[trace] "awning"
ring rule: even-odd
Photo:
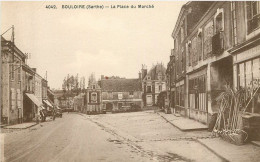
[[[53,107],[51,103],[47,100],[43,100],[43,102],[47,104],[49,107]]]
[[[42,105],[42,102],[39,100],[37,98],[34,94],[26,93],[26,94],[30,99],[33,103],[39,107]]]

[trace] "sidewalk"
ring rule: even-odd
[[[244,162],[259,161],[260,157],[260,148],[250,143],[248,143],[244,145],[238,146],[225,141],[223,139],[219,138],[213,138],[211,139],[197,139],[197,141],[219,157],[224,161],[229,161]]]
[[[38,124],[35,122],[30,122],[28,123],[24,123],[12,125],[6,126],[2,128],[6,129],[26,129],[36,125]]]
[[[182,131],[192,131],[203,130],[207,130],[208,128],[208,126],[194,120],[186,118],[180,116],[178,117],[173,114],[166,114],[163,112],[157,112],[157,114],[161,116],[163,118],[168,122]]]

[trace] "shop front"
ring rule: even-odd
[[[207,122],[208,111],[207,102],[207,94],[206,89],[207,77],[206,68],[203,68],[202,70],[195,72],[192,73],[188,75],[188,100],[189,118],[190,118],[206,124]]]
[[[233,52],[234,70],[234,85],[235,89],[241,90],[245,89],[248,93],[248,97],[246,101],[247,105],[242,105],[242,109],[241,110],[243,113],[243,127],[248,130],[250,139],[253,140],[260,140],[260,45],[256,45],[256,46],[249,48],[247,47],[249,46],[241,47],[240,49],[232,51]]]

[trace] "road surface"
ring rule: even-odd
[[[20,161],[25,162],[57,162],[81,162],[109,161],[113,162],[132,161],[134,162],[141,161],[222,161],[218,157],[191,138],[198,138],[207,136],[209,133],[205,131],[193,132],[182,132],[168,123],[157,114],[150,111],[146,112],[126,113],[116,114],[88,115],[77,113],[64,113],[62,118],[58,118],[54,121],[50,121],[42,123],[29,129],[12,131],[4,130],[4,155],[5,161],[16,162]]]

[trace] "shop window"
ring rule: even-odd
[[[249,90],[253,87],[255,88],[259,86],[260,82],[260,58],[256,58],[239,64],[238,67],[238,87],[241,88],[247,87]],[[248,112],[256,113],[260,113],[260,91],[259,89],[251,102],[248,107]]]
[[[248,34],[249,34],[260,27],[260,2],[258,1],[248,1],[246,2],[247,8],[247,29]]]

